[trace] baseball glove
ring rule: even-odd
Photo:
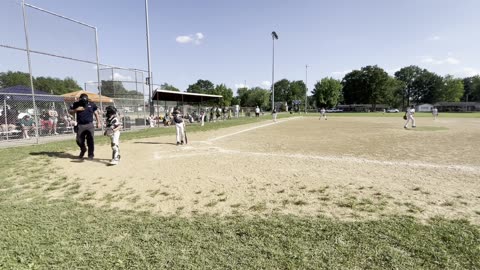
[[[114,130],[111,128],[106,128],[104,134],[106,136],[112,136],[114,134]]]
[[[405,114],[403,117],[404,120],[407,120],[407,116]]]

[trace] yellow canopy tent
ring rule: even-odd
[[[102,95],[100,100],[100,95],[94,93],[88,92],[84,90],[79,90],[81,91],[70,92],[72,93],[67,93],[62,95],[64,98],[66,102],[74,102],[78,100],[80,96],[80,95],[84,93],[88,95],[89,101],[97,103],[99,103],[101,99],[102,104],[103,103],[114,103],[114,101],[112,98],[105,96]]]

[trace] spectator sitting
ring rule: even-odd
[[[28,134],[29,131],[35,130],[35,124],[32,118],[27,114],[21,119],[20,123],[23,133],[23,138],[26,139],[30,139],[29,135]]]
[[[47,134],[49,134],[51,131],[52,125],[50,121],[50,116],[46,110],[42,110],[40,117],[41,123],[40,121],[41,126],[41,130]]]
[[[64,120],[65,126],[68,128],[73,126],[72,123],[72,117],[68,114],[64,114],[63,118]]]
[[[163,122],[164,126],[169,126],[171,123],[170,119],[171,119],[169,115],[166,114],[164,118],[163,117]]]
[[[8,104],[4,110],[2,110],[2,111],[0,119],[0,131],[8,132],[9,131],[15,130],[18,113],[18,112],[15,108],[11,108]]]

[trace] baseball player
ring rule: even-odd
[[[320,111],[321,115],[319,119],[320,121],[322,118],[323,117],[326,121],[327,119],[326,112],[325,108],[322,107]]]
[[[117,116],[117,109],[113,106],[108,106],[104,109],[106,109],[106,125],[105,136],[109,136],[111,140],[112,155],[112,159],[110,163],[112,165],[117,165],[120,160],[119,142],[120,134],[120,130],[122,126]]]
[[[176,130],[176,134],[177,146],[181,144],[182,146],[184,143],[184,136],[185,138],[184,128],[185,124],[182,118],[182,116],[179,110],[178,109],[173,112],[173,121],[175,124]]]
[[[407,129],[408,124],[411,120],[412,124],[411,123],[412,128],[414,128],[416,127],[414,115],[415,113],[415,109],[413,105],[411,105],[411,107],[407,109],[406,114],[406,118],[407,116],[406,122],[404,126],[405,129]]]
[[[435,107],[432,108],[432,113],[434,120],[436,120],[438,116],[438,109]]]

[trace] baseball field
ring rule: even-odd
[[[269,116],[187,126],[188,145],[175,146],[174,128],[157,128],[136,132],[121,133],[121,163],[110,167],[111,151],[106,139],[97,137],[94,161],[74,159],[79,152],[73,140],[34,146],[2,149],[0,158],[0,269],[68,269],[72,268],[125,269],[246,269],[316,269],[320,268],[373,269],[436,269],[443,268],[474,269],[480,267],[480,115],[445,115],[435,121],[427,115],[417,118],[417,128],[404,129],[402,117],[378,114],[372,116],[338,115],[330,114],[327,120],[319,120],[318,114],[282,115],[275,124]]]

